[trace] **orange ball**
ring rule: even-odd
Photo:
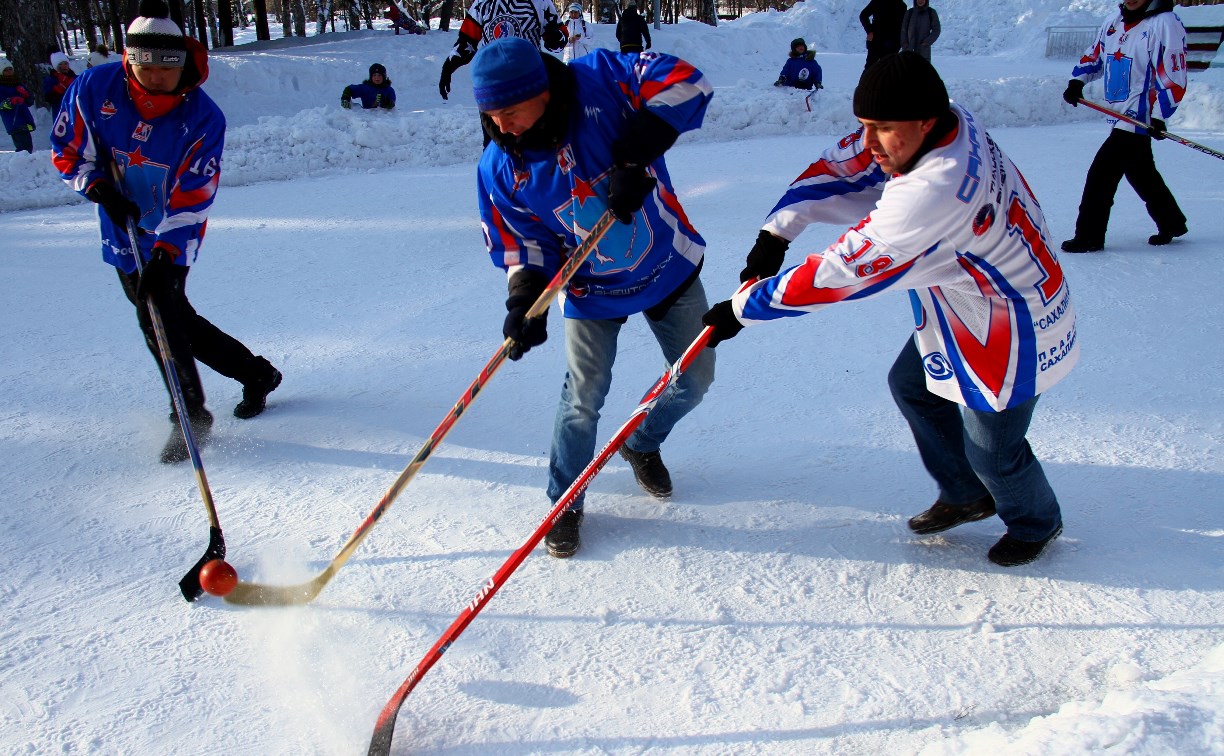
[[[221,559],[214,559],[204,564],[200,571],[200,584],[204,591],[215,596],[224,597],[233,591],[238,582],[238,576],[236,570],[228,563]]]

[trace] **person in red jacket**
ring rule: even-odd
[[[52,71],[44,78],[43,87],[43,93],[47,100],[53,115],[57,113],[65,93],[77,75],[71,67],[68,56],[61,52],[51,53],[50,60]]]

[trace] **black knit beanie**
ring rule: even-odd
[[[904,51],[881,58],[863,73],[853,96],[853,112],[856,117],[877,121],[906,121],[936,118],[949,110],[949,98],[945,86],[934,67],[919,54],[911,51]]]

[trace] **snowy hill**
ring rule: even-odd
[[[1002,532],[995,519],[916,539],[904,523],[935,497],[884,382],[887,369],[912,328],[904,296],[878,298],[750,331],[718,349],[718,378],[709,396],[664,446],[677,494],[665,504],[644,496],[619,458],[597,476],[588,495],[583,551],[567,562],[534,553],[407,700],[396,735],[396,754],[1224,754],[1224,385],[1220,189],[1224,162],[1165,141],[1156,160],[1190,220],[1190,234],[1164,249],[1145,244],[1152,225],[1132,191],[1120,189],[1105,253],[1063,259],[1076,299],[1084,356],[1070,377],[1042,399],[1030,438],[1061,499],[1067,529],[1038,563],[997,569],[983,555]],[[154,461],[168,432],[165,395],[114,274],[99,258],[94,207],[78,201],[49,170],[44,113],[35,156],[0,153],[0,269],[7,284],[0,311],[0,608],[0,753],[362,754],[379,709],[434,641],[548,511],[544,487],[550,429],[564,367],[556,318],[547,344],[501,370],[348,564],[309,607],[249,610],[211,599],[184,604],[174,583],[206,546],[207,523],[191,469]],[[244,580],[291,585],[321,572],[501,343],[504,276],[487,261],[476,213],[473,163],[481,146],[465,68],[448,103],[436,94],[437,71],[454,35],[398,36],[379,30],[238,47],[214,54],[208,89],[230,119],[222,184],[190,290],[199,311],[273,361],[286,375],[264,415],[246,422],[231,417],[236,384],[202,370],[217,427],[203,457],[233,562]],[[706,127],[680,140],[667,158],[686,212],[710,243],[702,280],[712,300],[728,295],[765,212],[816,152],[852,127],[849,102],[863,59],[857,0],[808,0],[785,13],[760,13],[713,28],[689,22],[655,32],[656,48],[692,59],[717,88]],[[1099,0],[933,0],[945,27],[934,58],[954,97],[972,109],[1033,185],[1056,239],[1069,237],[1087,165],[1107,130],[1098,117],[1060,101],[1070,61],[1042,58],[1046,25],[1095,23],[1110,4]],[[607,439],[665,367],[639,318],[627,325],[600,436]],[[1195,74],[1171,130],[1224,151],[1220,70]],[[817,48],[828,87],[811,100],[770,86],[795,35]],[[401,102],[392,113],[340,110],[338,95],[376,60],[386,65]],[[801,237],[790,257],[821,249],[843,230],[818,226]],[[1182,10],[1220,24],[1218,8]],[[594,40],[608,46],[613,29],[599,26]]]

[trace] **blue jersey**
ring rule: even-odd
[[[50,136],[54,163],[63,181],[82,195],[98,180],[113,181],[112,164],[118,167],[122,178],[120,190],[140,208],[139,227],[150,233],[139,234],[138,243],[144,259],[150,258],[154,244],[168,248],[177,264],[187,266],[195,261],[205,232],[208,214],[219,183],[225,124],[223,113],[198,86],[208,76],[204,48],[188,38],[189,52],[195,53],[189,67],[198,80],[180,95],[148,95],[128,83],[123,62],[89,68],[70,85]],[[99,206],[103,258],[128,274],[136,269],[127,230],[115,226]]]
[[[488,251],[494,263],[512,273],[527,267],[551,278],[607,209],[609,174],[613,164],[612,145],[621,137],[632,114],[644,107],[681,133],[700,127],[713,90],[701,72],[676,57],[656,53],[624,54],[599,49],[568,64],[576,79],[569,126],[560,148],[511,154],[492,142],[486,148],[478,169],[479,207]],[[583,319],[610,319],[640,312],[662,301],[693,274],[703,257],[705,242],[689,221],[676,196],[662,156],[647,168],[659,183],[630,224],[614,223],[589,259],[578,270],[564,296],[564,316]]]

